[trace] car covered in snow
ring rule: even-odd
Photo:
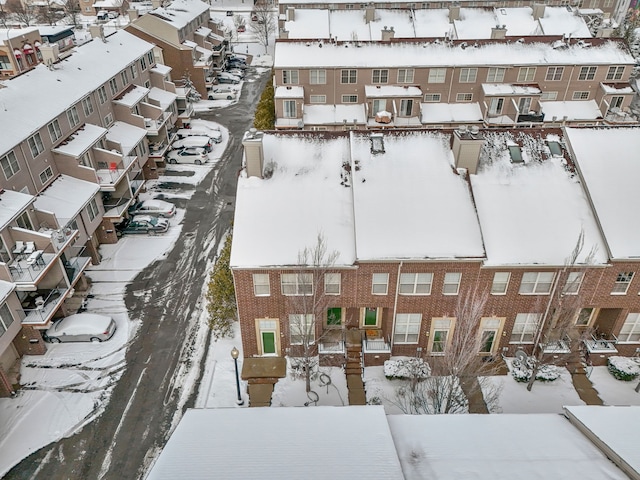
[[[136,215],[129,219],[126,219],[122,222],[116,225],[116,228],[120,234],[134,234],[163,233],[167,231],[169,227],[168,220],[149,215]]]
[[[161,200],[149,199],[138,202],[129,208],[129,214],[132,215],[146,214],[147,215],[164,217],[166,218],[174,216],[176,212],[176,208],[174,204]]]
[[[207,152],[202,148],[181,148],[179,149],[170,151],[166,155],[166,160],[169,164],[186,163],[193,163],[197,165],[202,165],[207,161],[208,157]]]
[[[222,135],[220,130],[218,127],[196,126],[197,127],[178,129],[175,135],[180,139],[186,138],[192,136],[206,136],[210,138],[214,143],[221,143],[222,139]]]
[[[77,313],[69,316],[57,321],[47,330],[43,334],[43,338],[47,341],[52,343],[71,342],[100,342],[108,340],[113,336],[116,330],[116,323],[111,317],[103,315],[87,313]]]
[[[233,100],[236,96],[236,91],[228,88],[216,88],[208,91],[208,100],[217,100],[221,99],[228,100]]]
[[[238,77],[234,75],[230,74],[226,72],[219,72],[216,78],[216,79],[219,84],[236,84],[240,83],[241,79]]]
[[[182,139],[177,140],[172,143],[172,149],[193,148],[201,148],[207,153],[211,152],[213,147],[212,140],[209,136],[203,135],[201,136],[188,136]]]

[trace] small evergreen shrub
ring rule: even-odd
[[[608,358],[608,370],[616,379],[624,381],[631,381],[637,378],[640,374],[640,364],[634,359],[626,357],[614,356]]]
[[[408,380],[417,378],[422,379],[427,378],[430,374],[430,366],[420,358],[401,358],[399,359],[391,359],[384,362],[384,374],[387,379],[401,379]]]

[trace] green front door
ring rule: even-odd
[[[366,309],[365,307],[364,320],[364,325],[367,326],[377,326],[377,308],[373,308],[367,307]]]
[[[262,343],[263,355],[276,355],[275,337],[275,332],[271,331],[262,331],[261,333],[262,339]]]

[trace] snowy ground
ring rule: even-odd
[[[599,396],[606,405],[631,405],[640,406],[640,394],[634,390],[640,381],[640,378],[627,382],[615,379],[604,365],[598,367],[594,367],[589,376],[590,380],[597,391]]]
[[[272,406],[280,407],[283,406],[311,406],[315,405],[324,406],[339,406],[348,405],[348,393],[346,383],[346,377],[342,368],[334,367],[319,367],[319,375],[311,380],[311,391],[307,396],[305,384],[306,384],[304,377],[300,378],[294,378],[290,373],[290,369],[289,362],[287,362],[287,377],[279,380],[275,386],[272,398]]]
[[[26,356],[22,359],[21,383],[24,387],[15,398],[0,398],[0,477],[23,458],[51,442],[70,436],[102,413],[115,385],[125,367],[125,353],[140,324],[140,319],[128,316],[124,301],[125,288],[141,270],[153,262],[164,258],[173,247],[182,229],[181,224],[185,211],[179,208],[176,216],[170,220],[171,227],[167,233],[160,235],[134,235],[126,236],[113,245],[101,245],[102,264],[89,267],[86,274],[92,281],[90,293],[93,297],[88,299],[87,312],[110,315],[117,323],[116,333],[109,341],[98,344],[90,343],[49,344],[47,353],[42,356]],[[162,183],[174,181],[179,183],[197,185],[215,165],[224,151],[229,139],[227,130],[212,122],[193,120],[194,128],[200,124],[222,129],[223,141],[215,146],[206,165],[174,165],[170,171],[181,171],[183,175],[174,177],[168,176],[147,183],[147,190],[139,198],[190,198],[195,189],[162,190]],[[179,378],[180,386],[195,385],[197,372],[184,372]],[[205,326],[196,333],[203,338],[195,344],[204,347],[207,331],[205,318],[200,318],[200,324]],[[192,389],[184,388],[184,401]],[[195,357],[205,352],[196,352]]]

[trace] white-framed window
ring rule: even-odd
[[[374,273],[372,276],[372,294],[377,295],[387,295],[388,291],[388,285],[389,273]]]
[[[324,69],[314,69],[309,71],[309,79],[310,79],[309,83],[312,84],[326,84],[326,70]]]
[[[443,292],[442,290],[443,295],[458,295],[459,289],[462,273],[455,273],[445,273],[444,281],[443,286]]]
[[[326,102],[326,95],[310,95],[310,103],[315,104],[325,104]]]
[[[574,91],[572,97],[573,100],[588,100],[589,98],[589,91]]]
[[[488,69],[487,78],[487,83],[498,83],[503,82],[506,69],[499,67],[492,67]]]
[[[502,295],[506,294],[510,278],[510,272],[495,272],[492,284],[491,291],[491,295]]]
[[[79,124],[79,118],[76,106],[72,106],[66,113],[71,129]]]
[[[2,168],[5,178],[8,180],[20,170],[19,164],[16,156],[13,150],[11,150],[5,155],[0,158],[0,164]]]
[[[460,102],[463,103],[467,102],[471,102],[473,98],[473,94],[471,93],[458,93],[456,96],[456,102]]]
[[[290,296],[313,295],[313,273],[300,273],[298,274],[281,274],[281,293],[286,296]]]
[[[510,339],[510,343],[533,343],[535,334],[541,315],[538,313],[519,313],[516,317]]]
[[[100,86],[97,91],[100,104],[104,104],[107,100],[107,96],[105,87],[104,86]]]
[[[9,308],[5,302],[0,307],[0,338],[13,323],[14,319]]]
[[[299,82],[299,77],[298,70],[283,70],[282,73],[282,80],[283,84],[287,85],[298,84]]]
[[[376,114],[380,112],[386,111],[386,99],[374,99],[372,102],[372,112]]]
[[[145,71],[147,68],[147,63],[145,57],[146,56],[142,56],[141,58],[140,56],[140,64],[142,71]]]
[[[504,98],[496,97],[492,97],[489,106],[489,114],[496,115],[501,115],[504,104]]]
[[[154,56],[153,51],[149,51],[148,53],[147,51],[147,58],[149,65],[149,66],[153,66],[155,62],[154,61]]]
[[[103,119],[103,125],[106,129],[107,128],[114,122],[112,113],[109,112]]]
[[[135,64],[131,64],[133,65],[130,65],[129,70],[130,73],[132,78],[133,79],[137,78],[138,74]]]
[[[418,343],[421,324],[422,315],[418,313],[411,314],[397,314],[396,319],[394,333],[394,344],[414,344]]]
[[[531,107],[532,99],[531,97],[523,97],[519,99],[518,104],[518,109],[521,114],[526,114],[531,111]]]
[[[472,83],[476,82],[477,76],[477,68],[461,68],[460,70],[459,79],[459,83]]]
[[[254,296],[270,296],[270,283],[269,274],[253,274],[253,284]]]
[[[314,344],[315,340],[315,323],[313,314],[290,314],[289,317],[290,339],[290,344],[293,345]]]
[[[445,317],[443,318],[433,318],[431,324],[430,339],[429,343],[430,353],[434,355],[440,355],[444,354],[449,343],[450,342],[451,334],[454,324],[454,319]]]
[[[99,212],[97,204],[95,198],[92,198],[87,207],[87,213],[90,220],[91,221],[92,221],[98,216]]]
[[[616,108],[621,109],[624,101],[624,97],[622,96],[612,96],[610,101],[609,108],[610,110]]]
[[[398,69],[397,78],[397,83],[412,83],[414,80],[414,69],[412,68],[408,68],[404,69]]]
[[[578,293],[582,282],[584,277],[584,272],[569,272],[563,289],[563,294],[574,294],[574,295]]]
[[[530,82],[534,80],[535,79],[536,71],[536,67],[521,67],[519,70],[517,80],[519,82]]]
[[[542,92],[541,97],[540,95],[540,100],[545,101],[553,101],[557,100],[558,92],[556,91],[549,91],[545,92]]]
[[[634,276],[634,272],[620,272],[617,276],[611,294],[623,295],[627,293],[629,287],[632,280]]]
[[[382,84],[386,84],[388,81],[388,73],[389,73],[388,69],[373,69],[372,74],[372,83],[377,84],[381,83]]]
[[[324,290],[325,294],[330,295],[340,295],[341,291],[341,273],[325,273],[324,278]]]
[[[495,350],[499,341],[495,341],[499,338],[499,332],[502,325],[502,319],[495,317],[485,317],[481,319],[479,332],[480,340],[480,344],[479,353],[487,355],[495,353]]]
[[[595,77],[597,71],[597,67],[595,66],[586,66],[581,68],[578,76],[578,80],[584,81],[585,80],[593,80]]]
[[[345,69],[341,70],[341,83],[344,84],[353,84],[357,83],[357,70],[355,69]]]
[[[432,68],[429,70],[428,83],[445,83],[447,70],[446,68]]]
[[[580,309],[576,317],[575,324],[577,326],[589,326],[591,322],[593,316],[595,312],[595,308],[589,307]]]
[[[554,272],[525,272],[523,275],[519,291],[520,294],[549,294],[551,290],[555,274]]]
[[[610,8],[612,6],[613,0],[604,0],[603,4],[603,8]]]
[[[562,79],[563,74],[564,70],[564,67],[560,66],[555,66],[557,67],[548,67],[545,78],[546,81],[561,81]]]
[[[93,113],[94,109],[93,104],[90,97],[86,96],[81,102],[83,109],[83,111],[86,117],[90,116]]]
[[[629,313],[622,327],[618,336],[618,342],[623,343],[640,343],[640,313]]]
[[[144,87],[149,89],[151,88],[151,84],[149,80],[145,80],[144,85]]]
[[[399,294],[404,295],[430,295],[432,286],[433,277],[433,273],[402,273],[400,277]]]
[[[294,100],[283,100],[283,112],[284,118],[296,118],[296,101]]]
[[[115,95],[118,91],[117,81],[115,77],[109,80],[109,84],[110,90],[112,95]]]
[[[55,143],[57,140],[61,138],[62,134],[59,124],[58,120],[54,119],[53,121],[49,123],[47,127],[52,143]]]
[[[32,136],[28,138],[28,143],[30,150],[31,154],[34,159],[44,151],[44,145],[41,139],[40,133],[38,132]]]
[[[121,79],[123,86],[126,86],[129,82],[128,75],[126,70],[122,70],[124,71],[120,72]]]
[[[439,94],[425,94],[424,97],[424,102],[431,103],[437,103],[441,101],[441,94],[437,93]]]
[[[358,96],[356,95],[342,95],[342,103],[357,103],[358,101]]]
[[[53,177],[53,173],[52,169],[49,165],[44,171],[40,173],[39,177],[42,184],[46,184],[47,181]]]
[[[413,104],[413,99],[402,99],[400,103],[400,110],[399,114],[404,117],[408,117],[412,116]]]

